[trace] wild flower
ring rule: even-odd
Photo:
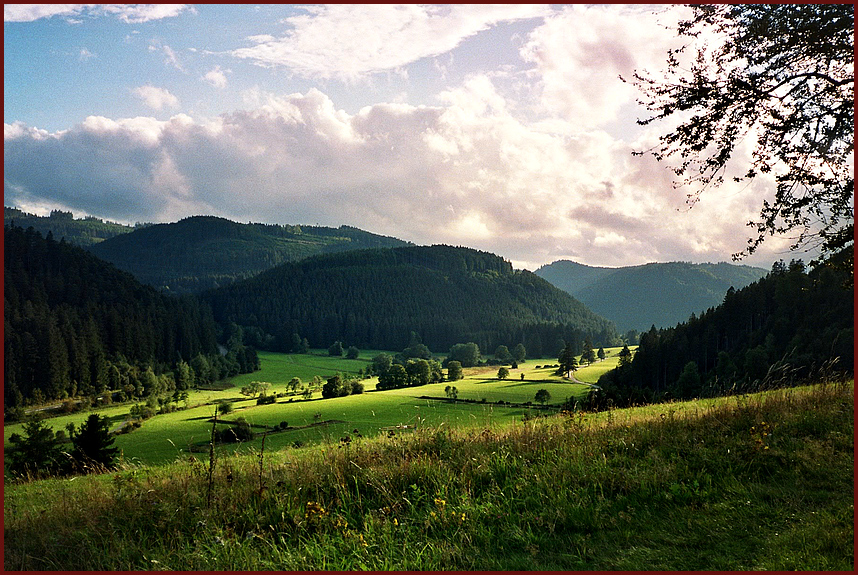
[[[317,502],[313,501],[308,501],[306,505],[305,519],[316,519],[326,516],[327,512],[323,506]]]

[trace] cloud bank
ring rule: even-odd
[[[522,69],[477,71],[434,95],[433,107],[377,101],[353,113],[342,111],[327,93],[315,87],[294,94],[270,93],[256,87],[239,89],[246,108],[210,118],[177,113],[167,121],[146,117],[111,119],[97,114],[66,130],[50,132],[18,122],[4,124],[4,191],[6,203],[26,209],[60,208],[122,221],[174,221],[193,214],[213,214],[240,221],[354,226],[423,244],[465,245],[497,253],[528,269],[563,258],[593,265],[629,265],[655,261],[722,261],[745,246],[746,222],[757,217],[761,202],[775,187],[761,178],[748,185],[707,191],[691,210],[684,201],[690,190],[673,188],[672,172],[649,157],[633,157],[630,152],[652,148],[658,137],[657,127],[635,128],[636,94],[618,78],[641,68],[659,69],[676,33],[666,28],[678,20],[683,8],[568,6],[550,13],[542,6],[339,6],[307,7],[304,14],[287,19],[290,30],[285,36],[257,35],[248,40],[253,46],[232,51],[235,57],[305,75],[349,81],[446,52],[488,27],[542,15],[540,23],[518,39]],[[129,89],[153,110],[181,109],[178,98],[165,89],[147,85]],[[207,83],[222,92],[232,87],[231,68],[209,65],[192,76],[195,84]],[[789,241],[770,238],[749,262],[765,266],[784,253]],[[750,148],[740,146],[737,154],[750,154]]]
[[[121,220],[171,221],[196,213],[218,214],[238,220],[333,225],[348,224],[422,243],[468,245],[501,253],[525,268],[567,257],[611,266],[682,258],[691,252],[706,262],[737,250],[736,242],[754,208],[738,197],[714,202],[705,197],[692,211],[682,211],[684,195],[667,184],[664,169],[647,159],[630,157],[631,145],[614,141],[601,131],[555,134],[534,130],[511,115],[488,77],[478,76],[445,94],[446,106],[416,107],[403,104],[376,104],[349,116],[318,90],[285,96],[265,95],[266,103],[258,108],[226,114],[215,120],[196,120],[180,113],[166,122],[143,117],[118,121],[94,116],[65,132],[49,133],[19,124],[4,125],[5,201],[19,206],[38,205],[50,198],[68,209]]]

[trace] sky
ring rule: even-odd
[[[675,186],[667,165],[631,152],[650,149],[669,125],[635,123],[648,115],[633,85],[622,82],[637,70],[655,73],[665,69],[668,49],[681,46],[674,29],[688,9],[674,5],[4,5],[4,204],[46,216],[53,208],[125,223],[168,222],[203,213],[237,221],[355,227],[417,243],[465,246],[498,254],[522,270],[564,259],[602,267],[672,261],[719,262],[744,249],[763,200],[773,195],[774,183],[763,179],[706,190],[692,208],[685,200],[691,189]],[[769,268],[774,260],[805,256],[788,252],[789,238],[769,238],[745,264]],[[738,147],[737,174],[751,150],[744,144]]]

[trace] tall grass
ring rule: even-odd
[[[367,438],[350,431],[338,442],[305,449],[217,457],[216,466],[195,458],[156,468],[129,468],[110,475],[9,485],[4,496],[6,570],[358,570],[753,570],[758,569],[853,570],[853,532],[854,403],[852,383],[820,385],[691,404],[552,416],[512,425],[465,430],[439,425],[409,434]],[[208,471],[212,471],[210,500]]]

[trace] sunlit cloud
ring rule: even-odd
[[[371,105],[354,114],[344,113],[320,90],[283,96],[257,92],[258,107],[203,120],[180,114],[165,122],[146,118],[119,120],[95,117],[65,132],[50,134],[19,124],[5,125],[5,193],[9,201],[34,204],[52,197],[69,208],[119,219],[171,221],[197,213],[210,213],[245,221],[346,224],[422,243],[466,245],[500,253],[522,266],[534,267],[553,259],[576,258],[600,265],[620,265],[688,258],[717,261],[741,247],[735,243],[754,207],[740,194],[707,197],[691,210],[684,209],[684,191],[667,187],[660,194],[650,192],[663,181],[662,168],[652,159],[631,158],[629,145],[615,142],[599,130],[556,135],[534,130],[511,114],[508,105],[486,76],[476,76],[444,95],[444,106],[431,107],[392,103]],[[144,87],[162,107],[171,99],[155,87]]]
[[[226,73],[230,70],[222,70],[219,65],[205,74],[202,79],[214,87],[221,89],[226,88],[228,83]]]
[[[282,67],[303,75],[326,78],[333,77],[352,79],[375,72],[397,70],[420,59],[446,53],[466,39],[499,23],[544,16],[550,13],[545,5],[363,5],[341,4],[302,7],[305,13],[284,19],[291,29],[284,37],[258,36],[247,38],[255,45],[231,51],[232,55],[263,66]]]
[[[71,17],[83,15],[95,16],[105,14],[112,15],[124,22],[134,24],[178,16],[185,11],[193,11],[192,6],[181,4],[154,4],[120,5],[66,4],[4,4],[4,22],[31,22],[39,19],[60,16],[67,17],[71,23],[79,23],[80,20]]]
[[[159,111],[165,107],[174,108],[178,107],[179,103],[178,98],[165,89],[148,85],[132,88],[132,93],[143,101],[146,106]]]

